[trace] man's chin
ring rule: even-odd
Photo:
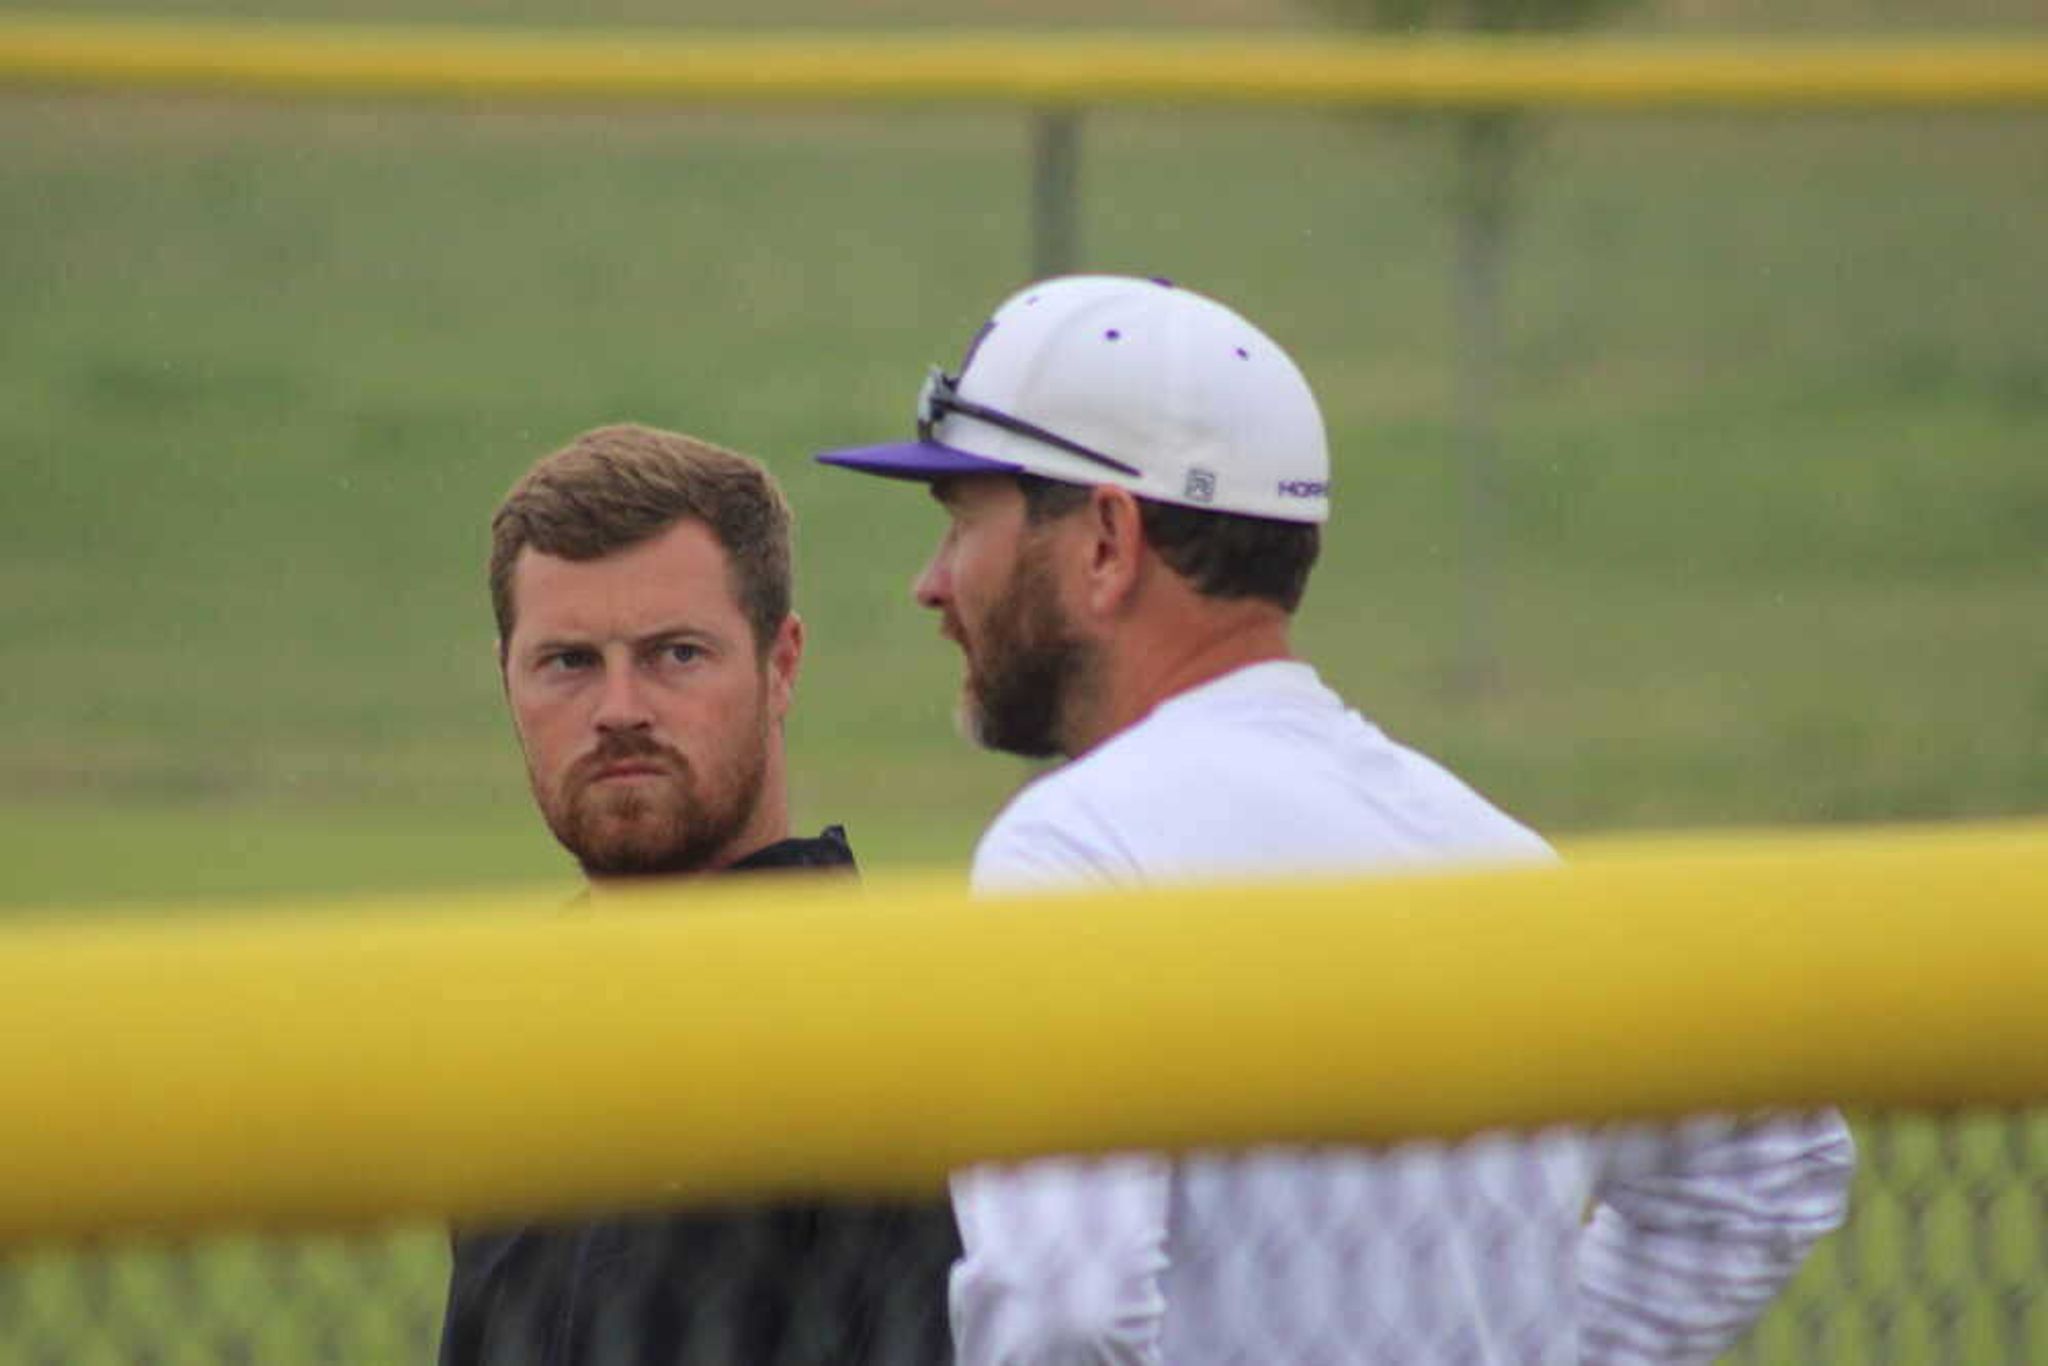
[[[987,751],[1034,760],[1040,760],[1057,757],[1059,750],[1048,725],[1035,728],[1026,733],[1013,733],[991,719],[991,712],[970,693],[964,693],[956,707],[954,719],[957,732],[967,742]]]
[[[591,876],[630,876],[672,871],[691,843],[686,823],[675,815],[640,802],[623,804],[625,809],[602,809],[580,813],[567,830],[556,830],[558,839]]]
[[[953,720],[957,735],[969,744],[985,749],[992,749],[987,737],[985,716],[970,688],[963,688],[954,707]]]

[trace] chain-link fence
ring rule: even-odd
[[[1948,1119],[1892,1118],[1858,1124],[1859,1166],[1850,1221],[1841,1232],[1823,1241],[1799,1279],[1752,1335],[1738,1359],[1750,1362],[1837,1362],[2018,1363],[2048,1360],[2048,1109],[2019,1114]]]
[[[945,1268],[958,1252],[952,1218],[942,1206],[915,1208],[782,1208],[465,1237],[450,1360],[789,1363],[946,1361]],[[1290,1340],[1265,1344],[1263,1361],[1456,1361],[1488,1359],[1451,1306],[1481,1302],[1532,1325],[1555,1324],[1559,1281],[1541,1207],[1572,1189],[1546,1181],[1570,1168],[1564,1135],[1516,1145],[1537,1185],[1479,1181],[1464,1190],[1396,1171],[1405,1155],[1387,1155],[1377,1177],[1340,1176],[1318,1202],[1276,1213],[1256,1163],[1219,1163],[1207,1208],[1176,1196],[1173,1239],[1189,1239],[1197,1218],[1227,1218],[1235,1203],[1267,1224],[1202,1271],[1211,1281],[1199,1290],[1183,1275],[1177,1292],[1189,1306],[1179,1356],[1213,1355],[1247,1313],[1298,1328]],[[1855,1124],[1859,1161],[1848,1224],[1827,1238],[1732,1358],[1744,1362],[2021,1363],[2048,1358],[2048,1109],[2014,1115],[1867,1118]],[[0,1282],[0,1362],[403,1362],[435,1359],[449,1302],[450,1248],[438,1230],[356,1240],[228,1238],[181,1248],[132,1246],[18,1254]],[[1496,1361],[1544,1360],[1540,1331],[1491,1344]],[[1101,1237],[1058,1248],[1070,1272],[1111,1251]],[[1722,1294],[1738,1282],[1753,1249],[1729,1245]],[[1275,1218],[1293,1218],[1297,1238],[1274,1239]],[[1387,1336],[1432,1323],[1430,1342]]]

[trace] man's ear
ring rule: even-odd
[[[1114,615],[1129,602],[1139,584],[1146,547],[1140,504],[1135,495],[1120,487],[1101,485],[1093,487],[1084,513],[1087,556],[1082,591],[1087,609],[1097,615]]]
[[[805,629],[801,617],[793,611],[785,616],[769,645],[765,660],[771,717],[779,722],[783,719],[792,704],[805,642]]]

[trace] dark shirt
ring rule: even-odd
[[[708,1366],[929,1366],[950,1361],[945,1280],[960,1247],[950,1208],[939,1201],[919,1204],[783,1203],[695,1213],[625,1216],[588,1223],[457,1234],[440,1354],[441,1366],[644,1366],[698,1363]],[[817,839],[787,839],[728,867],[727,872],[801,868],[855,868],[842,831],[835,825]]]

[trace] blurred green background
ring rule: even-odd
[[[869,867],[963,863],[975,832],[1027,771],[965,749],[949,725],[957,661],[906,592],[938,523],[909,489],[813,468],[811,450],[899,434],[925,364],[952,358],[989,307],[1028,274],[1028,117],[994,110],[526,110],[13,93],[0,97],[0,614],[0,900],[43,904],[571,879],[529,807],[495,682],[481,572],[489,509],[526,463],[592,424],[630,418],[692,431],[759,454],[786,480],[801,515],[799,600],[814,642],[791,736],[799,822],[846,822]],[[1180,108],[1089,117],[1081,171],[1081,265],[1174,277],[1235,303],[1295,351],[1329,410],[1339,494],[1327,555],[1301,619],[1301,644],[1358,706],[1550,833],[2039,812],[2048,793],[2048,329],[2040,325],[2048,250],[2048,144],[2039,112],[1546,117],[1522,179],[1506,300],[1500,511],[1475,554],[1453,442],[1444,139],[1425,120]],[[954,15],[936,4],[657,5],[193,3],[190,12],[550,21],[902,24]],[[2026,29],[2042,6],[1693,2],[1645,6],[1628,26],[1651,32]],[[1313,17],[1278,0],[1128,1],[977,11],[982,21],[1307,28]],[[1454,687],[1460,655],[1476,631],[1499,668],[1492,688]]]
[[[489,509],[527,463],[593,424],[636,418],[752,451],[783,477],[799,510],[799,598],[813,641],[791,735],[798,822],[846,822],[869,869],[963,864],[976,832],[1029,770],[964,748],[949,723],[958,662],[906,591],[937,531],[937,513],[907,489],[814,468],[812,450],[903,433],[925,365],[953,359],[992,303],[1026,278],[1030,120],[1021,112],[952,109],[648,110],[278,102],[0,91],[0,905],[130,904],[574,880],[530,808],[497,689],[482,572]],[[2048,117],[2043,112],[1545,116],[1522,180],[1507,296],[1499,514],[1476,546],[1457,470],[1443,130],[1416,118],[1182,108],[1089,115],[1081,171],[1081,265],[1172,277],[1236,304],[1291,349],[1323,396],[1335,448],[1338,506],[1299,642],[1357,706],[1550,834],[2025,814],[2048,810]],[[402,1359],[430,1331],[443,1262],[429,1232],[376,1247],[232,1245],[196,1261],[140,1248],[102,1265],[43,1259],[0,1282],[25,1359],[120,1360],[166,1336],[213,1360],[179,1297],[210,1296],[262,1359]],[[969,10],[923,1],[553,5],[532,0],[175,0],[152,14],[610,24],[1312,29],[1312,12],[1281,0],[1020,0]],[[2039,0],[1655,0],[1621,27],[1690,35],[2042,31]],[[2017,1279],[2038,1276],[2039,1118],[1983,1179],[1902,1208],[1888,1229],[2000,1210]],[[1949,1243],[1881,1235],[1856,1254],[1884,1285],[1924,1283]],[[311,1286],[389,1318],[285,1320],[262,1309],[284,1286]],[[1822,1327],[1817,1292],[1780,1316],[1844,1360],[1868,1359],[1854,1328]],[[1953,1168],[1954,1133],[1920,1128],[1898,1140],[1928,1174]],[[1458,685],[1475,632],[1497,666],[1490,687]],[[97,1347],[73,1330],[116,1307]],[[41,12],[120,13],[118,4],[47,4]],[[2002,1153],[1999,1125],[1959,1132]]]

